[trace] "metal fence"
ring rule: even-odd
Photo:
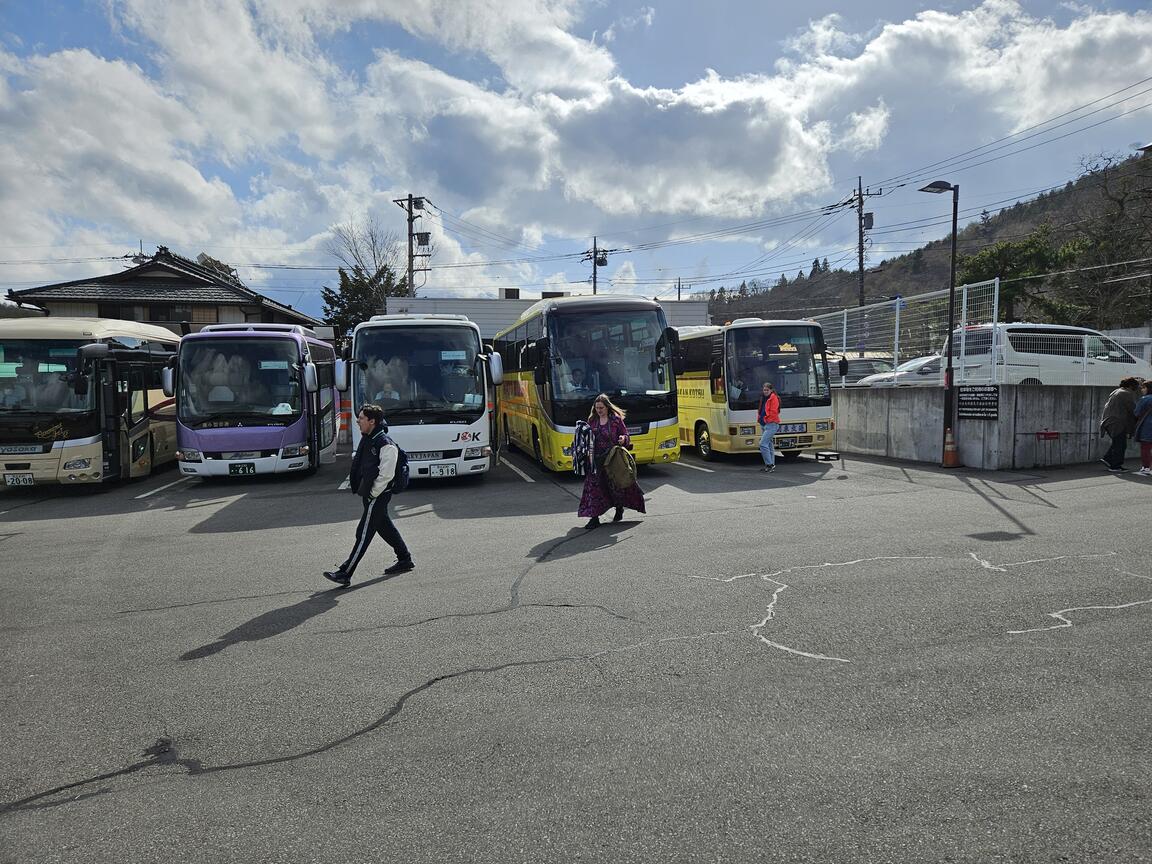
[[[1123,376],[1152,377],[1152,339],[1094,334],[1069,334],[1041,325],[999,323],[999,279],[956,287],[954,318],[957,336],[953,354],[954,380],[959,384],[1045,384],[1115,386]],[[822,325],[830,356],[841,355],[849,360],[850,374],[842,378],[833,371],[833,383],[839,387],[854,383],[867,374],[930,355],[941,355],[948,337],[948,290],[943,290],[817,316],[813,319]],[[921,367],[918,374],[903,374],[882,383],[893,385],[942,386],[943,376],[939,363]]]

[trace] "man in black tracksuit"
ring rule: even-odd
[[[388,438],[382,408],[372,403],[362,407],[357,416],[361,439],[353,459],[349,477],[351,490],[363,499],[364,510],[356,529],[356,542],[347,559],[334,571],[324,571],[324,577],[341,585],[347,586],[374,535],[378,533],[396,554],[398,561],[383,571],[388,575],[410,571],[415,566],[409,551],[388,513],[388,506],[391,496],[390,485],[394,476],[398,460],[398,449]]]

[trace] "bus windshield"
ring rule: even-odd
[[[42,414],[83,413],[93,410],[95,388],[90,387],[86,395],[76,395],[72,381],[77,368],[77,350],[81,343],[74,341],[40,340],[0,340],[0,413],[9,414],[33,413]]]
[[[480,351],[479,336],[470,326],[401,325],[397,326],[365,327],[357,332],[355,348],[356,391],[358,402],[378,404],[384,411],[389,424],[409,425],[432,419],[436,422],[450,422],[463,419],[474,420],[483,412],[486,400],[484,378],[476,357]]]
[[[756,409],[764,381],[771,381],[780,399],[780,408],[806,407],[831,404],[831,394],[820,329],[799,325],[777,325],[763,327],[733,328],[728,333],[726,374],[730,407],[734,410]]]
[[[266,417],[281,426],[302,412],[300,364],[297,343],[292,339],[251,337],[227,339],[195,339],[184,342],[180,348],[178,415],[182,421],[193,424],[232,418]]]
[[[552,389],[555,400],[587,402],[590,394],[667,396],[673,388],[669,351],[664,336],[664,324],[658,309],[649,308],[558,312],[550,317],[552,365]]]

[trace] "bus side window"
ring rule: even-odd
[[[129,367],[128,376],[128,392],[129,412],[128,421],[130,426],[135,426],[146,418],[147,403],[146,395],[148,387],[144,376],[148,368],[135,364]]]

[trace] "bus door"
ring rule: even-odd
[[[121,465],[120,476],[132,478],[149,476],[152,469],[153,448],[151,442],[147,400],[151,370],[147,363],[119,363],[116,386],[119,402],[121,423],[120,440],[120,451],[125,465]]]

